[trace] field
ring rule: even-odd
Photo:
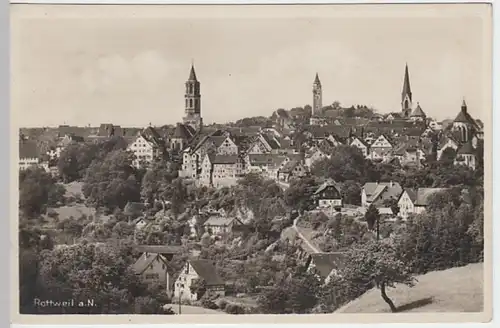
[[[441,271],[436,271],[417,277],[418,281],[415,287],[411,288],[400,285],[393,289],[388,289],[387,293],[401,312],[479,312],[483,311],[483,263],[477,263]],[[388,305],[382,300],[379,289],[372,289],[357,299],[353,301],[336,311],[336,313],[379,313],[390,312]]]

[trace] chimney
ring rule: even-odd
[[[393,181],[391,179],[390,183],[390,187],[393,187],[394,185]]]

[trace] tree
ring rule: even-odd
[[[378,241],[369,241],[364,244],[359,244],[347,251],[345,267],[341,271],[341,276],[346,280],[360,285],[366,288],[371,285],[380,289],[381,297],[389,306],[392,312],[397,312],[397,308],[387,294],[387,288],[395,287],[397,283],[404,284],[412,288],[416,281],[409,269],[402,260],[398,258],[395,247],[389,242]]]
[[[378,210],[373,204],[371,205],[370,205],[365,213],[364,218],[368,225],[369,230],[373,230],[375,226],[379,221],[380,219],[380,215]]]
[[[178,175],[177,171],[174,166],[170,163],[163,161],[154,162],[152,166],[144,175],[142,179],[141,190],[141,198],[151,204],[157,199],[163,200],[162,199],[167,191],[172,182]]]
[[[145,296],[146,288],[131,269],[133,258],[129,256],[127,247],[98,246],[90,243],[86,244],[77,244],[43,252],[41,256],[40,267],[40,280],[42,284],[44,295],[50,295],[53,300],[61,300],[72,298],[76,300],[94,300],[94,307],[78,307],[64,309],[66,313],[83,314],[129,314],[134,312],[134,299],[141,296]],[[49,311],[52,309],[40,308],[40,311]]]
[[[285,192],[285,200],[286,204],[301,213],[312,208],[314,203],[312,196],[314,192],[318,185],[318,182],[315,177],[311,176],[308,176],[298,179],[292,181],[289,187]]]
[[[369,166],[369,163],[358,148],[344,145],[333,147],[331,153],[335,155],[316,162],[313,165],[311,171],[314,175],[319,177],[330,178],[338,182],[343,182],[347,180],[357,181],[362,183],[366,180],[371,180],[373,177],[368,170]]]
[[[57,184],[50,174],[39,168],[35,168],[33,169],[24,170],[19,172],[19,209],[28,217],[33,217],[41,214],[45,212],[47,206],[56,206],[64,201],[64,196],[65,190],[64,186]]]
[[[106,209],[108,213],[111,213],[117,208],[123,209],[128,202],[138,202],[140,199],[140,185],[137,179],[137,171],[132,165],[133,155],[123,150],[118,150],[110,153],[105,157],[103,161],[94,161],[88,169],[84,179],[84,184],[82,190],[87,200],[87,202],[96,208],[102,207]]]

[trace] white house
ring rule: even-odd
[[[404,219],[407,219],[411,215],[415,215],[423,212],[426,208],[432,195],[438,192],[448,190],[445,188],[419,188],[417,189],[405,188],[398,201],[399,212],[398,215]]]
[[[363,186],[361,194],[361,198],[362,206],[366,208],[373,204],[374,206],[379,207],[385,207],[384,202],[388,200],[393,200],[397,201],[403,191],[402,187],[399,183],[390,181],[392,182],[368,182]]]
[[[174,289],[174,298],[177,300],[185,300],[194,301],[198,300],[207,292],[208,292],[214,295],[225,296],[225,285],[223,280],[219,276],[216,271],[215,265],[212,261],[203,259],[189,259],[181,271],[175,282]],[[197,281],[203,281],[204,288],[200,290],[192,290],[191,288]]]
[[[357,147],[362,153],[365,158],[369,157],[368,156],[369,147],[368,144],[361,139],[357,137],[353,137],[352,141],[350,142],[350,146],[353,147]]]

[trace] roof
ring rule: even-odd
[[[182,246],[158,245],[136,245],[135,249],[140,252],[159,254],[176,254],[180,252],[182,248],[180,247]]]
[[[315,78],[314,83],[317,84],[321,84],[318,73],[317,72]]]
[[[36,142],[32,141],[20,141],[19,144],[19,157],[20,159],[25,158],[37,158],[40,156],[38,148]]]
[[[418,102],[417,105],[415,109],[411,112],[410,117],[425,117],[426,115],[420,106],[420,105]]]
[[[465,154],[463,155],[475,154],[476,152],[473,147],[471,142],[468,142],[464,144],[458,149],[457,154]]]
[[[467,111],[467,106],[465,102],[465,100],[463,100],[462,106],[460,111],[456,117],[454,121],[454,122],[467,123],[471,124],[472,125],[477,128],[478,128],[478,126],[476,122]]]
[[[447,190],[446,188],[417,188],[419,189],[406,188],[405,191],[408,195],[412,202],[415,206],[427,206],[431,195],[435,194],[435,193]]]
[[[203,225],[204,226],[226,226],[230,225],[232,221],[237,220],[235,217],[225,217],[217,216],[213,216],[208,219],[207,219]]]
[[[189,262],[198,275],[204,280],[207,286],[220,285],[224,285],[224,281],[220,278],[216,271],[215,265],[212,261],[204,259],[190,259]]]
[[[212,164],[236,164],[239,160],[239,159],[238,155],[215,155],[212,160],[211,159]]]
[[[399,198],[403,190],[400,184],[396,182],[380,182],[382,183],[374,182],[368,182],[362,187],[365,191],[367,197],[367,201],[372,202],[378,200],[379,196],[383,195],[383,199],[388,199],[392,198],[397,199]]]
[[[249,154],[248,157],[249,161],[251,165],[273,165],[282,163],[286,158],[287,157],[283,155],[273,154]]]
[[[176,127],[172,136],[172,138],[178,139],[182,139],[186,140],[190,139],[193,135],[189,129],[188,130],[188,125],[180,124],[182,123],[177,123]]]
[[[314,194],[318,194],[324,190],[329,187],[335,187],[340,194],[340,190],[339,188],[333,180],[328,180],[318,187],[314,193]]]
[[[190,73],[188,81],[197,81],[196,72],[195,74],[194,64],[191,66]]]
[[[268,135],[264,133],[261,134],[262,137],[265,141],[271,148],[272,149],[278,149],[281,147],[275,138]]]
[[[151,263],[156,259],[159,254],[157,253],[143,253],[136,262],[132,265],[132,269],[136,274],[140,274],[146,270]]]
[[[402,92],[402,100],[404,100],[404,97],[408,94],[410,97],[410,101],[411,99],[411,90],[409,77],[408,66],[406,63],[405,67],[405,71],[403,87]]]
[[[311,261],[314,266],[318,271],[322,278],[327,278],[333,270],[342,267],[345,256],[344,254],[339,252],[333,253],[315,253],[311,254]]]
[[[284,167],[279,171],[283,173],[288,173],[292,172],[295,167],[299,164],[299,161],[295,159],[292,159],[284,165]]]

